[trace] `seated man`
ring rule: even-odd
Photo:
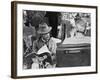
[[[48,48],[51,53],[51,55],[50,53],[53,63],[54,68],[56,65],[56,46],[57,48],[56,43],[53,39],[54,38],[50,36],[50,32],[52,28],[50,27],[45,23],[41,23],[40,25],[39,23],[39,28],[37,32],[39,35],[38,39],[37,40],[33,42],[33,53],[37,53],[39,49],[45,45],[47,45]]]

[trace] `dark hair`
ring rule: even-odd
[[[40,53],[39,57],[42,57],[46,55],[47,57],[47,58],[43,60],[43,61],[44,66],[46,62],[48,62],[52,65],[53,64],[52,59],[50,53],[46,52],[41,54]]]

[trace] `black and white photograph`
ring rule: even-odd
[[[28,76],[32,77],[37,76],[45,76],[53,75],[72,74],[96,73],[97,67],[96,69],[97,46],[96,38],[97,34],[96,32],[97,30],[97,16],[96,11],[97,7],[95,6],[68,5],[52,4],[33,3],[29,2],[30,3],[24,2],[17,2],[15,8],[16,18],[13,22],[16,24],[15,29],[13,28],[15,31],[16,38],[13,38],[13,40],[16,39],[16,45],[16,49],[12,52],[17,51],[15,55],[11,54],[15,56],[14,58],[11,58],[16,60],[12,61],[16,67],[12,69],[16,72],[16,77],[23,77]],[[16,63],[13,62],[15,61]]]
[[[91,64],[91,51],[90,53],[91,47],[91,15],[90,13],[72,12],[57,12],[43,11],[39,11],[23,10],[23,68],[26,69],[38,69],[62,67],[66,67],[85,66],[90,66]]]

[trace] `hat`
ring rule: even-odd
[[[39,24],[39,28],[37,32],[39,34],[45,34],[50,32],[52,28],[52,27],[49,26],[45,23],[41,23],[43,24]]]

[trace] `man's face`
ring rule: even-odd
[[[85,23],[80,23],[76,24],[76,25],[78,29],[78,30],[83,32],[85,29]]]
[[[49,40],[50,36],[50,33],[46,33],[48,34],[43,34],[42,37],[44,40]]]

